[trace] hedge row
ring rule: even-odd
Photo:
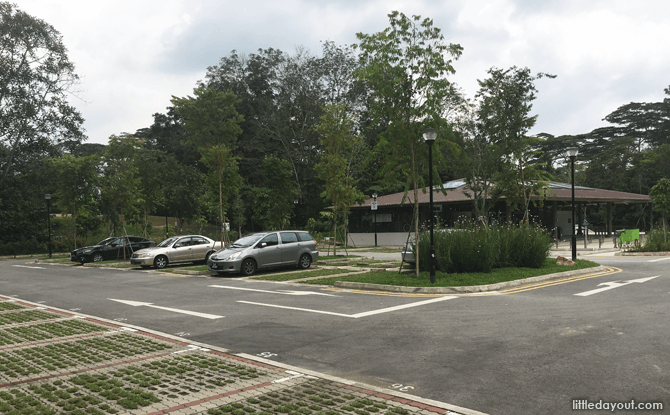
[[[548,256],[552,240],[545,230],[537,226],[528,224],[497,226],[480,226],[469,224],[453,228],[439,228],[434,231],[434,244],[436,251],[436,270],[449,273],[480,272],[490,272],[494,268],[517,267],[541,268]],[[420,267],[422,271],[429,271],[429,259],[430,237],[428,229],[420,232],[419,241],[419,251]]]

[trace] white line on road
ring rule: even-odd
[[[241,300],[236,302],[240,303],[263,306],[277,308],[293,310],[311,312],[315,313],[333,315],[342,317],[355,318],[351,315],[325,311],[309,309],[293,307],[284,306],[268,304],[245,301]]]
[[[27,268],[34,269],[46,269],[43,267],[28,266],[22,265],[12,265],[15,267]]]
[[[660,276],[654,276],[652,277],[642,278],[634,280],[631,280],[623,282],[607,282],[599,284],[598,286],[602,286],[605,285],[605,287],[584,292],[575,294],[573,295],[580,296],[588,296],[599,293],[605,291],[635,283],[644,283]]]
[[[223,288],[227,289],[247,291],[269,293],[276,294],[293,295],[297,296],[312,295],[317,295],[335,297],[340,297],[335,295],[316,292],[310,291],[303,291],[281,290],[273,291],[269,290],[265,290],[248,288],[227,286],[215,285],[211,285],[208,287],[217,288]]]
[[[173,312],[195,316],[210,319],[214,319],[223,318],[224,316],[215,315],[211,314],[196,312],[185,310],[178,309],[167,307],[153,305],[152,303],[141,302],[125,300],[113,299],[109,298],[109,300],[119,302],[128,305],[137,307],[138,306],[144,306]]]
[[[331,315],[356,319],[373,315],[391,312],[404,309],[410,308],[457,298],[456,296],[445,296],[422,301],[416,302],[382,309],[359,313],[351,315],[326,311],[309,309],[268,304],[245,301],[238,301],[238,303],[242,303],[269,307],[285,309]]]
[[[647,261],[649,262],[657,262],[661,261],[670,260],[670,257],[665,257],[667,258],[663,258],[651,260]]]
[[[377,310],[360,313],[354,315],[351,317],[358,318],[378,314],[400,310],[424,305],[442,301],[454,299],[459,297],[453,296],[443,296],[445,297],[440,297],[422,301],[401,305]]]

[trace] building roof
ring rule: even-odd
[[[650,203],[651,199],[646,195],[593,188],[581,186],[575,186],[575,201],[579,203],[603,203],[610,202],[615,204]],[[469,189],[464,179],[458,179],[443,184],[446,194],[438,186],[434,187],[433,200],[434,204],[457,203],[469,202],[473,200],[465,194]],[[571,202],[571,184],[555,182],[549,182],[547,186],[548,191],[545,201]],[[403,198],[404,192],[391,194],[377,197],[377,206],[400,206]],[[430,196],[427,187],[420,190],[418,196],[419,204],[428,204]],[[373,199],[369,198],[362,204],[353,207],[357,208],[370,207]],[[409,191],[404,204],[413,204],[413,191]]]

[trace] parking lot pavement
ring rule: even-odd
[[[241,354],[199,343],[188,343],[179,338],[138,327],[121,326],[115,322],[0,296],[0,412],[53,414],[65,412],[76,415],[91,414],[193,414],[232,415],[285,413],[308,415],[367,415],[380,412],[389,415],[476,414],[482,413],[439,402],[420,398],[397,391],[379,388],[285,365],[259,357]]]

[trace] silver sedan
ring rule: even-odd
[[[187,262],[202,262],[206,263],[212,253],[222,248],[222,244],[204,236],[198,235],[187,235],[183,236],[177,236],[166,239],[154,247],[146,248],[135,252],[131,258],[131,264],[135,265],[139,265],[144,268],[153,267],[161,269],[172,263]]]

